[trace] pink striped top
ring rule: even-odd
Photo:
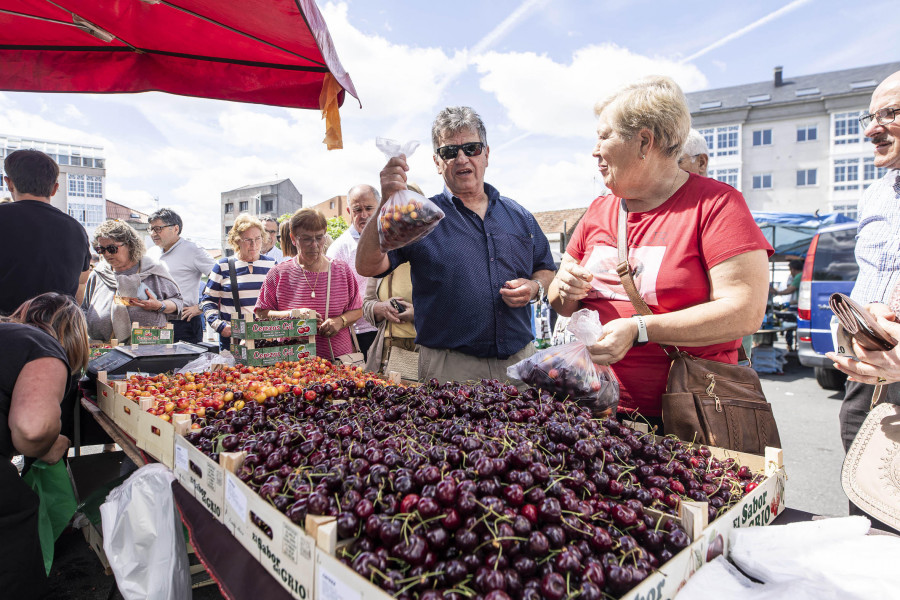
[[[290,260],[279,264],[270,270],[263,284],[255,306],[255,310],[289,310],[295,308],[310,308],[325,316],[328,273],[304,271],[295,260]],[[337,317],[348,311],[362,308],[362,297],[354,274],[348,265],[340,260],[333,260],[331,264],[331,293],[329,318]],[[342,328],[338,334],[330,338],[319,335],[315,336],[316,352],[318,356],[331,360],[332,347],[335,357],[355,351],[348,328]],[[311,291],[315,291],[315,298],[311,296]]]

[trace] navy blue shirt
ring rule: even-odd
[[[534,271],[555,269],[548,241],[531,213],[511,199],[502,197],[494,187],[485,184],[484,188],[489,200],[487,211],[483,220],[446,189],[430,199],[444,211],[445,217],[428,236],[412,244],[388,253],[392,270],[404,262],[410,262],[417,343],[434,349],[451,349],[481,358],[494,357],[505,359],[519,351],[532,340],[530,305],[512,309],[504,302],[499,292],[506,281],[521,278],[531,279]]]

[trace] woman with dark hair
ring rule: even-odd
[[[22,599],[43,597],[46,578],[38,530],[38,496],[23,482],[11,460],[14,455],[21,454],[53,464],[62,459],[68,451],[69,439],[60,434],[60,404],[71,382],[71,376],[85,368],[89,352],[87,330],[83,313],[70,297],[55,293],[47,293],[25,302],[11,316],[0,321],[0,491],[0,584],[4,597]]]

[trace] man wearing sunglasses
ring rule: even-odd
[[[46,292],[57,292],[71,296],[80,304],[84,295],[85,284],[90,273],[90,248],[87,234],[83,226],[72,217],[51,204],[51,198],[58,190],[59,168],[55,161],[44,152],[28,149],[11,152],[4,160],[4,180],[14,202],[0,204],[0,220],[4,225],[4,235],[0,237],[0,256],[5,257],[0,266],[0,315],[9,315],[24,301]]]
[[[506,379],[506,367],[534,354],[531,303],[541,299],[555,272],[548,241],[531,213],[484,181],[489,155],[485,126],[476,112],[468,107],[447,107],[437,115],[432,128],[433,160],[446,185],[443,192],[430,199],[446,214],[433,231],[421,240],[386,254],[381,251],[377,231],[378,219],[370,219],[361,237],[356,260],[359,275],[382,277],[404,262],[410,263],[415,313],[416,342],[420,345],[419,374],[421,380],[461,381],[485,378]],[[408,165],[404,157],[392,158],[381,172],[382,204],[398,191],[406,189]]]
[[[181,292],[184,303],[180,318],[177,314],[166,315],[173,326],[174,340],[195,343],[201,342],[203,338],[203,321],[198,304],[201,278],[211,271],[215,262],[207,252],[194,242],[179,237],[183,230],[183,220],[174,210],[163,208],[153,213],[149,219],[151,239],[156,246],[147,252],[155,261],[164,262]]]
[[[880,316],[889,314],[887,307],[892,291],[900,282],[900,169],[900,70],[881,82],[873,93],[869,107],[859,118],[865,136],[874,145],[874,165],[887,170],[884,176],[872,183],[863,193],[858,204],[858,230],[855,251],[859,272],[851,296],[857,302],[869,306],[870,312]],[[875,385],[847,380],[845,387],[845,393],[840,412],[841,435],[845,450],[848,450],[868,412]],[[900,383],[885,384],[884,400],[900,405]],[[851,505],[851,514],[861,514],[855,506]],[[897,314],[892,320],[900,319]]]

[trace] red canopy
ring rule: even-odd
[[[340,137],[337,107],[343,103],[345,91],[358,98],[351,79],[340,63],[321,13],[313,0],[0,0],[0,91],[115,93],[157,91],[192,96],[297,108],[318,108],[327,112],[329,131],[336,125]]]

